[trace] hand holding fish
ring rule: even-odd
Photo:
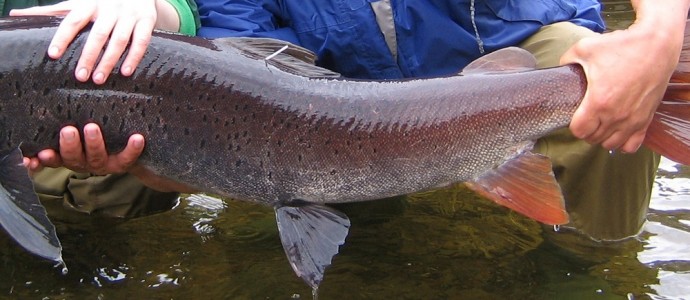
[[[144,149],[144,137],[138,133],[130,136],[126,147],[121,152],[114,154],[108,154],[105,146],[105,142],[98,124],[90,123],[84,127],[84,142],[82,146],[79,130],[72,126],[66,126],[60,130],[60,148],[59,153],[51,149],[42,150],[35,158],[24,157],[24,163],[31,173],[36,172],[45,167],[65,167],[77,172],[84,172],[102,175],[128,172],[138,177],[142,183],[149,187],[162,192],[185,192],[189,193],[195,190],[188,186],[156,175],[148,169],[136,164],[136,161]]]
[[[143,56],[150,40],[154,28],[177,31],[179,27],[179,18],[174,8],[166,0],[109,0],[105,1],[83,0],[69,0],[52,5],[12,10],[9,15],[15,16],[38,15],[65,16],[53,38],[48,49],[48,55],[54,59],[60,58],[64,53],[68,45],[84,27],[93,21],[93,27],[79,59],[75,74],[78,80],[84,82],[91,78],[95,84],[103,84],[129,45],[129,50],[121,66],[120,73],[125,76],[131,76]]]
[[[632,2],[637,12],[637,21],[626,30],[612,32],[581,40],[562,56],[561,64],[577,63],[583,66],[589,83],[587,91],[570,124],[570,128],[574,135],[592,144],[599,144],[608,149],[618,149],[628,153],[635,152],[640,146],[645,138],[647,129],[666,89],[668,80],[676,66],[682,46],[686,15],[690,1],[676,1],[660,3],[640,0]]]

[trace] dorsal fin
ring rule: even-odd
[[[263,60],[268,64],[273,66],[281,70],[295,75],[309,77],[340,77],[340,74],[315,65],[316,57],[314,53],[307,49],[285,41],[267,38],[220,38],[213,41],[221,49],[228,46],[238,50],[241,54],[253,59],[259,60]]]
[[[515,47],[509,47],[507,48],[501,49],[486,55],[475,60],[465,67],[461,73],[462,75],[481,74],[492,74],[511,73],[536,69],[536,60],[531,53],[523,49]]]

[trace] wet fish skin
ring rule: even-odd
[[[267,67],[264,61],[250,58],[220,43],[164,34],[155,35],[139,70],[129,79],[115,74],[105,86],[77,82],[71,77],[85,36],[78,37],[62,59],[55,61],[45,58],[43,50],[55,28],[22,30],[2,31],[3,55],[16,66],[1,67],[3,86],[12,86],[1,91],[4,129],[8,146],[22,145],[25,155],[31,155],[47,146],[57,147],[59,128],[67,124],[81,126],[87,122],[99,122],[111,152],[122,149],[131,133],[138,132],[147,137],[147,147],[139,162],[166,176],[192,185],[202,190],[234,198],[271,204],[297,199],[313,202],[344,202],[370,200],[413,192],[442,184],[467,180],[515,155],[514,145],[537,138],[566,125],[582,94],[585,84],[580,71],[572,67],[518,74],[437,78],[425,80],[378,82],[305,78]],[[36,49],[32,55],[27,55],[26,49]]]
[[[368,81],[348,79],[311,64],[309,54],[293,46],[270,60],[264,59],[285,46],[285,42],[261,39],[229,39],[207,40],[165,33],[155,33],[140,67],[130,79],[113,73],[106,84],[78,83],[72,76],[85,35],[78,36],[61,60],[51,60],[44,55],[58,23],[55,19],[35,18],[0,19],[0,61],[0,93],[0,159],[0,173],[26,172],[18,159],[48,147],[58,148],[58,129],[69,124],[80,127],[89,122],[99,123],[111,153],[121,150],[132,133],[142,133],[147,139],[146,148],[138,162],[159,174],[208,192],[240,200],[257,202],[274,206],[284,250],[296,274],[316,290],[323,278],[324,271],[344,241],[350,225],[348,217],[322,203],[366,201],[415,192],[455,182],[468,181],[471,187],[490,199],[550,225],[568,222],[563,200],[548,158],[528,152],[533,141],[567,125],[586,90],[586,79],[577,65],[534,71],[525,53],[511,49],[490,54],[463,70],[465,76],[389,81]],[[29,212],[26,224],[43,230],[23,232],[12,214],[22,214],[25,203],[40,207],[32,190],[14,188],[15,184],[0,175],[0,188],[18,193],[0,194],[0,202],[14,208],[0,211],[0,224],[23,246],[35,254],[54,260],[61,259],[61,247],[45,211]],[[679,105],[662,107],[664,115],[650,126],[649,137],[656,149],[683,163],[690,163],[688,124],[690,108],[678,117]],[[668,89],[667,98],[688,107],[690,75]],[[664,118],[682,121],[664,123]],[[37,246],[29,242],[48,241]]]

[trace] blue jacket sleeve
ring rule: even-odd
[[[267,37],[274,38],[300,45],[296,34],[293,29],[285,26],[281,26],[283,12],[276,0],[197,0],[201,24],[201,28],[197,31],[199,36],[210,38],[229,37]]]

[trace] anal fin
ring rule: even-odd
[[[474,180],[466,183],[469,188],[497,203],[545,224],[554,225],[564,224],[568,222],[568,215],[565,208],[562,192],[554,176],[550,159],[545,156],[527,151],[508,161],[496,168],[484,173]]]
[[[41,257],[52,260],[64,265],[62,258],[62,248],[54,226],[47,216],[46,211],[34,190],[33,184],[26,168],[23,164],[23,155],[18,147],[0,154],[0,224],[13,239],[24,248],[30,252]]]
[[[323,205],[300,201],[293,201],[275,208],[276,216],[281,240],[284,250],[291,265],[297,276],[303,279],[312,289],[316,290],[323,279],[325,269],[331,264],[332,258],[339,252],[339,246],[343,244],[349,231],[350,224],[349,217],[334,209]]]

